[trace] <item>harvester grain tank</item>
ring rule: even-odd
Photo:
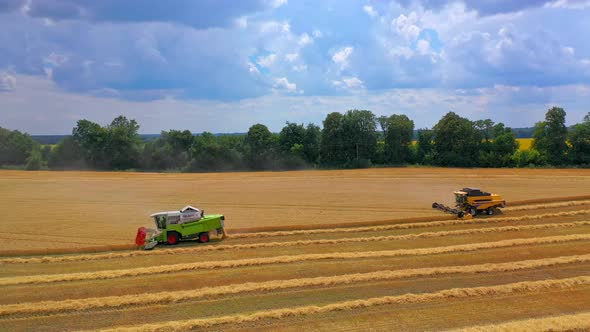
[[[493,215],[499,211],[499,208],[503,208],[506,206],[506,202],[501,195],[482,191],[477,188],[465,188],[454,192],[455,200],[455,207],[450,207],[436,202],[432,204],[432,208],[438,209],[448,213],[454,214],[461,218],[467,218],[481,214]]]
[[[181,240],[196,239],[202,243],[209,242],[211,233],[214,232],[223,239],[225,235],[224,225],[225,217],[219,214],[205,215],[204,211],[189,205],[180,210],[159,212],[150,215],[155,221],[156,229],[142,227],[138,229],[136,237],[136,245],[145,249],[152,249],[159,243],[166,243],[172,245],[176,244]]]

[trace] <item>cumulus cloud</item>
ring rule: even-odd
[[[426,40],[422,39],[417,42],[416,49],[418,52],[418,53],[422,55],[426,55],[430,53],[430,43]]]
[[[0,72],[0,92],[5,91],[11,91],[15,89],[17,80],[15,75],[7,73],[8,72]]]
[[[275,54],[270,54],[266,56],[262,56],[258,58],[257,63],[259,65],[262,67],[269,67],[273,65],[276,61],[277,59],[277,55]]]
[[[344,78],[341,80],[336,80],[332,81],[333,85],[339,88],[352,89],[356,89],[363,88],[363,81],[359,79],[356,77],[350,77],[348,78]]]
[[[463,0],[459,2],[464,3],[467,9],[476,11],[481,16],[486,16],[507,13],[516,12],[531,8],[542,6],[551,1],[547,0],[528,0],[524,1],[504,0],[496,0],[492,1],[484,0]],[[419,3],[426,8],[430,9],[439,10],[450,4],[457,2],[456,0],[418,0]],[[408,7],[415,3],[415,1],[409,0],[398,0],[403,5]],[[557,0],[560,1],[569,1],[567,0]],[[577,0],[568,0],[574,2]]]
[[[298,43],[300,46],[304,46],[312,43],[313,41],[313,40],[307,33],[303,33],[299,38]]]
[[[292,70],[296,72],[303,72],[307,71],[308,66],[304,64],[300,64],[292,67]]]
[[[285,90],[289,92],[296,92],[297,90],[297,85],[294,83],[289,82],[287,78],[285,77],[280,77],[282,78],[277,78],[274,83],[274,87],[280,90]]]
[[[288,2],[288,0],[271,0],[269,1],[273,8],[277,8],[287,4]]]
[[[297,53],[290,53],[285,55],[285,60],[289,62],[293,62],[299,58],[299,54]]]
[[[370,17],[374,17],[378,16],[378,12],[371,6],[369,5],[365,5],[364,7],[363,5],[363,9]]]
[[[259,31],[262,33],[266,33],[279,32],[286,33],[290,32],[290,24],[286,21],[281,22],[275,21],[265,21],[267,22],[262,22],[259,27]]]
[[[558,8],[577,9],[581,9],[590,8],[590,1],[588,0],[557,0],[555,1],[546,3],[545,6],[551,8]]]
[[[56,20],[80,20],[96,22],[168,22],[188,25],[200,29],[229,26],[236,18],[261,11],[270,8],[275,8],[285,4],[287,0],[245,0],[236,2],[231,0],[202,1],[180,0],[170,3],[158,0],[129,0],[125,1],[113,0],[90,1],[84,0],[29,0],[27,14],[31,16]]]
[[[408,41],[413,41],[419,36],[421,29],[416,25],[417,21],[417,16],[415,12],[411,12],[408,16],[401,14],[391,23],[396,27],[396,31]]]
[[[461,89],[472,93],[478,89],[498,87],[582,85],[590,83],[590,47],[584,38],[588,31],[587,18],[590,13],[585,1],[554,0],[531,5],[529,1],[468,1],[408,0],[404,7],[396,3],[358,2],[316,3],[313,11],[304,11],[307,5],[303,2],[245,1],[232,8],[220,8],[228,2],[180,0],[171,5],[162,1],[146,0],[146,6],[137,6],[138,0],[121,1],[51,0],[0,0],[0,69],[18,78],[19,90],[23,88],[19,74],[51,78],[58,88],[71,93],[132,100],[175,97],[182,100],[201,99],[222,101],[258,98],[276,92],[306,92],[308,97],[353,94],[361,88],[364,94],[389,89]],[[508,15],[494,14],[520,12]]]
[[[341,70],[347,68],[349,65],[349,58],[352,53],[353,53],[354,49],[354,48],[350,46],[347,46],[340,49],[333,54],[332,59],[333,62],[338,65]]]

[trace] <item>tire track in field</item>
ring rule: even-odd
[[[145,256],[177,254],[211,251],[233,250],[298,246],[317,245],[387,241],[420,239],[421,238],[431,238],[463,235],[508,232],[512,232],[558,228],[567,228],[590,225],[590,221],[577,221],[579,222],[561,223],[552,223],[537,225],[511,226],[495,227],[449,231],[427,232],[414,234],[383,236],[329,239],[285,241],[279,242],[268,242],[241,244],[226,244],[203,246],[188,248],[165,249],[154,251],[139,251],[104,254],[66,256],[50,257],[52,256],[27,258],[12,258],[0,259],[0,264],[50,263],[61,262],[70,262],[99,260]]]
[[[538,204],[518,206],[513,207],[509,206],[503,209],[506,211],[523,211],[541,209],[557,208],[577,206],[587,205],[590,204],[590,200],[581,200],[583,201],[578,201],[564,202],[556,203]]]
[[[333,303],[325,305],[312,305],[278,309],[265,310],[247,314],[237,314],[218,317],[194,319],[179,321],[171,321],[126,327],[122,326],[99,331],[184,331],[196,328],[206,328],[226,324],[239,324],[290,317],[298,317],[337,311],[347,311],[387,305],[425,303],[434,301],[471,298],[481,298],[505,295],[537,293],[543,291],[567,289],[590,285],[590,276],[585,276],[571,278],[534,281],[528,281],[491,286],[464,288],[456,288],[444,290],[438,292],[417,294],[411,293],[402,295],[377,297],[359,300],[352,300]]]
[[[527,220],[536,220],[548,218],[574,216],[579,215],[590,214],[590,208],[583,210],[534,215],[528,215],[516,217],[507,217],[463,220],[459,219],[438,221],[398,224],[347,228],[338,228],[299,230],[279,231],[230,234],[229,238],[257,238],[281,236],[304,235],[328,233],[379,231],[385,230],[406,229],[425,228],[469,224],[511,222],[515,222]]]
[[[346,252],[317,254],[290,255],[222,261],[213,261],[193,263],[186,263],[138,268],[62,274],[38,275],[0,278],[0,286],[28,284],[38,284],[75,281],[111,279],[126,277],[130,277],[198,270],[211,269],[233,268],[251,266],[260,266],[272,264],[283,264],[321,260],[373,258],[407,256],[429,255],[459,252],[467,252],[485,249],[501,248],[537,244],[547,244],[590,240],[590,234],[574,234],[570,235],[542,237],[523,239],[517,239],[448,246],[413,249],[404,249],[380,251]]]
[[[500,332],[515,331],[519,332],[532,331],[537,331],[541,332],[546,331],[585,331],[590,330],[590,312],[581,312],[583,313],[536,318],[522,320],[512,321],[504,323],[500,323],[489,325],[476,326],[452,330],[449,331],[462,332]]]
[[[395,270],[388,270],[365,273],[359,273],[330,276],[268,281],[264,282],[251,282],[221,286],[171,292],[167,291],[163,292],[89,298],[83,299],[34,302],[5,305],[0,305],[0,317],[15,315],[48,314],[65,313],[82,310],[109,309],[144,305],[167,304],[210,297],[251,292],[268,292],[286,289],[310,287],[328,287],[363,282],[370,282],[391,280],[416,277],[428,277],[441,275],[479,273],[510,272],[569,264],[590,262],[590,254],[583,255],[565,256],[547,259],[526,260],[501,263],[490,263],[471,265]]]

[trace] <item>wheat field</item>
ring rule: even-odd
[[[0,209],[3,213],[0,252],[0,331],[180,331],[193,330],[258,331],[344,330],[348,331],[437,330],[498,331],[503,330],[580,330],[589,329],[590,300],[590,171],[583,170],[441,169],[433,168],[205,174],[180,174],[0,171]],[[224,213],[229,238],[201,244],[191,241],[174,246],[160,245],[150,252],[132,249],[136,228],[152,225],[146,215],[192,203],[210,213]],[[430,208],[432,201],[451,204],[453,191],[467,185],[502,194],[508,203],[502,214],[461,221]]]

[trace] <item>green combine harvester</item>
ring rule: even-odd
[[[189,205],[178,211],[171,211],[155,213],[149,216],[154,218],[156,229],[141,227],[138,229],[136,237],[136,245],[146,250],[153,249],[158,243],[166,243],[170,245],[174,245],[183,240],[196,239],[202,243],[209,242],[211,233],[215,233],[218,237],[225,238],[224,222],[225,217],[219,214],[211,215],[205,215],[204,211]]]

